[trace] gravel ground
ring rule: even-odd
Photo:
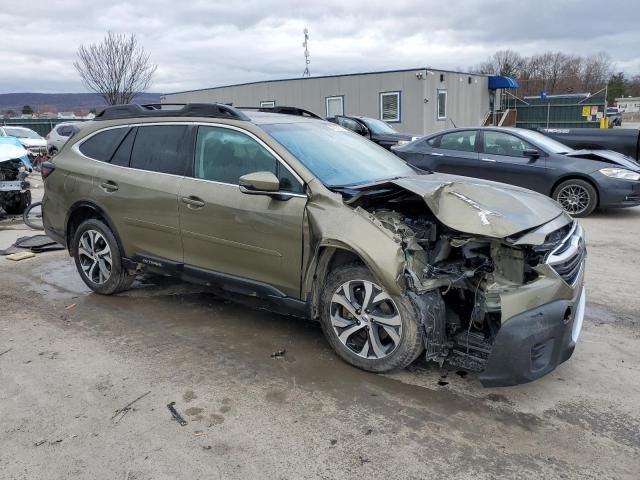
[[[314,478],[399,478],[532,479],[549,478],[640,479],[640,301],[637,294],[638,277],[636,262],[640,224],[640,208],[595,214],[582,222],[587,231],[589,252],[587,283],[589,302],[583,332],[574,356],[549,376],[525,386],[483,390],[475,375],[439,369],[420,361],[405,371],[391,375],[372,375],[347,366],[329,350],[318,325],[229,303],[200,288],[170,280],[152,279],[119,296],[105,297],[87,292],[66,252],[47,253],[15,264],[0,257],[0,288],[4,295],[0,323],[0,479],[93,479],[258,478],[281,479]],[[20,227],[9,219],[0,223],[0,239],[4,241]],[[173,420],[166,406],[172,400],[189,424],[183,427]],[[272,352],[285,349],[283,358],[271,358]]]

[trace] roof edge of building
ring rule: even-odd
[[[426,67],[409,68],[394,70],[390,70],[363,72],[337,74],[316,76],[265,80],[210,87],[172,92],[161,93],[161,97],[167,95],[171,95],[196,92],[251,85],[266,83],[272,83],[296,80],[306,80],[354,76],[407,72],[419,70],[432,70],[436,72],[486,77],[490,76],[489,74],[475,73],[441,69]]]

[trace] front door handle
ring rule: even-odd
[[[498,162],[494,159],[488,158],[481,158],[482,161],[495,163]]]
[[[119,188],[118,184],[110,180],[103,182],[100,185],[101,188],[108,193],[114,192],[118,190]]]
[[[201,199],[199,197],[193,196],[189,196],[187,197],[181,197],[182,202],[188,206],[186,207],[193,209],[197,209],[201,208],[205,206],[205,202]]]
[[[441,153],[437,153],[434,152],[430,153],[430,155],[435,156],[443,156],[445,155]]]

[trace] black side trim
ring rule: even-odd
[[[184,264],[166,259],[145,254],[136,254],[131,259],[123,258],[123,262],[129,270],[134,271],[136,265],[142,265],[145,270],[171,275],[186,281],[211,287],[217,287],[230,296],[231,299],[239,297],[252,299],[249,303],[278,313],[292,315],[304,318],[310,318],[310,310],[308,302],[290,297],[272,285],[246,278]]]
[[[209,270],[189,265],[184,265],[183,270],[183,275],[187,280],[190,276],[196,279],[205,280],[207,284],[215,285],[229,292],[252,296],[284,298],[287,295],[271,285],[265,283],[244,278],[224,273]]]
[[[169,260],[161,257],[157,257],[150,255],[137,253],[130,259],[134,262],[143,264],[144,266],[157,271],[176,276],[181,276],[184,266],[182,263]]]

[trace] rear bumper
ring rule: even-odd
[[[42,200],[42,205],[43,225],[45,233],[52,239],[62,245],[67,246],[64,230],[61,231],[57,229],[52,225],[48,214],[47,213],[50,207],[51,208],[49,200],[45,192],[45,194]]]
[[[572,300],[558,300],[532,309],[512,317],[502,325],[496,337],[485,370],[478,376],[484,387],[507,386],[530,382],[539,378],[554,370],[557,366],[570,358],[575,348],[582,326],[587,296],[583,287]]]

